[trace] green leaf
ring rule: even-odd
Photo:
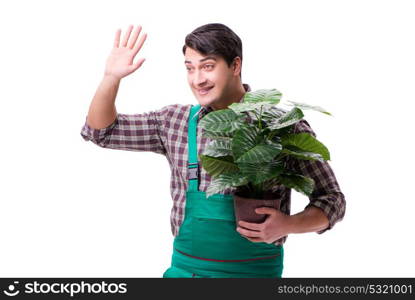
[[[302,119],[304,115],[300,108],[294,107],[293,109],[287,112],[282,116],[278,119],[274,120],[269,123],[268,128],[274,130],[274,129],[278,129],[289,126],[296,123],[297,122]]]
[[[218,175],[229,173],[238,172],[239,170],[238,166],[233,162],[233,158],[231,156],[219,157],[211,157],[203,154],[199,156],[201,163],[202,166],[210,176],[215,177],[220,176]]]
[[[259,144],[261,145],[257,145],[239,157],[236,161],[238,163],[246,163],[250,162],[253,163],[270,162],[275,156],[281,152],[282,148],[282,147],[279,143],[280,147],[279,148],[268,144]]]
[[[232,141],[232,150],[237,163],[251,163],[270,162],[282,149],[282,145],[278,143],[272,143],[271,141],[266,143],[258,143],[264,138],[260,135],[260,131],[256,126],[246,125],[235,132],[234,137]]]
[[[328,148],[322,143],[315,138],[315,137],[308,133],[300,133],[296,134],[289,134],[282,137],[281,142],[284,147],[288,147],[288,150],[292,150],[296,151],[297,150],[289,147],[289,146],[293,146],[305,152],[311,152],[319,154],[324,160],[330,160],[330,154]]]
[[[265,107],[262,113],[262,115],[261,119],[266,122],[268,123],[273,121],[274,120],[281,118],[287,111],[286,111],[275,106],[270,106],[272,107]],[[249,115],[253,120],[258,121],[258,119],[256,115],[252,113],[249,113]],[[259,115],[259,112],[256,113]]]
[[[244,185],[248,183],[248,179],[246,177],[242,176],[238,173],[233,173],[231,174],[224,174],[220,175],[212,180],[206,192],[206,196],[209,197],[214,194],[219,193],[223,191],[228,188]]]
[[[254,91],[245,93],[244,97],[243,102],[247,103],[249,102],[253,103],[260,102],[267,102],[271,104],[277,104],[279,103],[282,96],[282,93],[280,92],[276,89],[262,89]]]
[[[231,144],[231,140],[227,140],[214,140],[209,143],[206,147],[203,152],[203,154],[208,156],[215,157],[228,156],[232,156]]]
[[[282,151],[282,153],[288,154],[293,156],[299,159],[306,160],[318,160],[322,162],[324,162],[324,160],[322,156],[320,154],[312,152],[302,151],[302,150],[295,147],[287,146],[291,148],[284,148]]]
[[[208,131],[217,132],[231,132],[239,128],[243,124],[241,119],[246,116],[241,116],[237,114],[231,109],[222,109],[217,111],[213,111],[204,116],[199,122],[199,126]]]
[[[292,174],[282,174],[278,176],[278,181],[283,185],[289,188],[292,188],[301,193],[307,196],[311,195],[314,189],[314,180],[311,178],[300,175]]]
[[[262,106],[262,111],[268,110],[274,105],[264,102],[259,102],[255,103],[251,102],[242,102],[240,103],[234,103],[228,106],[231,109],[236,113],[240,113],[248,111],[254,111],[254,110],[259,112],[261,109]]]
[[[229,132],[223,132],[205,131],[206,130],[202,131],[202,137],[208,138],[216,140],[226,140],[230,141],[232,138],[233,137],[233,133]]]
[[[323,108],[318,106],[314,106],[303,103],[301,103],[293,101],[288,100],[287,102],[291,102],[287,104],[290,105],[295,106],[302,109],[308,109],[318,111],[331,116],[331,113],[330,113]]]
[[[249,124],[247,124],[236,131],[235,130],[234,136],[232,140],[232,149],[235,158],[238,158],[246,152],[250,150],[251,148],[255,147],[257,140],[257,138],[260,132],[259,128],[256,127]]]
[[[270,130],[270,134],[273,136],[273,140],[278,139],[280,142],[280,139],[284,136],[294,131],[295,126],[294,124],[292,125],[278,129]]]
[[[248,177],[249,181],[255,184],[263,183],[265,181],[275,177],[283,172],[284,168],[283,167],[283,163],[280,161],[270,161],[272,162],[260,163],[238,163],[238,166],[242,174]]]

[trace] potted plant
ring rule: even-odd
[[[276,89],[263,89],[246,93],[242,102],[231,104],[228,108],[211,112],[202,118],[199,126],[203,127],[202,136],[212,139],[200,156],[201,165],[213,179],[207,190],[207,197],[231,187],[234,191],[234,202],[236,221],[242,220],[259,223],[264,221],[267,216],[255,214],[255,208],[263,206],[273,207],[279,210],[279,200],[272,197],[272,192],[276,186],[281,185],[291,188],[309,197],[314,188],[314,181],[310,178],[294,173],[286,168],[286,161],[289,156],[299,159],[325,161],[330,159],[328,148],[309,133],[293,133],[294,125],[304,117],[302,109],[312,109],[330,115],[330,113],[319,107],[291,101],[287,103],[293,108],[287,111],[278,106],[283,95]]]

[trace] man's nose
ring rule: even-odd
[[[194,81],[194,85],[197,86],[203,86],[206,82],[206,78],[203,73],[204,72],[197,71],[196,73],[195,71]]]

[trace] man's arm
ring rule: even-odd
[[[81,132],[82,137],[87,141],[91,141],[100,147],[125,150],[138,151],[151,151],[162,154],[166,153],[161,136],[161,127],[168,110],[166,107],[159,111],[140,114],[118,114],[116,110],[115,103],[116,98],[121,79],[130,74],[140,67],[144,61],[144,58],[138,59],[137,63],[133,64],[132,62],[135,56],[141,48],[146,38],[146,33],[136,42],[141,29],[139,25],[130,40],[130,35],[133,27],[130,26],[120,45],[120,37],[121,31],[117,30],[114,42],[114,46],[107,60],[104,76],[94,96],[90,105],[88,114]]]
[[[313,191],[309,198],[310,201],[303,211],[293,219],[299,228],[294,228],[293,231],[299,231],[304,230],[300,224],[304,225],[307,224],[311,226],[316,225],[315,227],[322,227],[323,224],[314,223],[318,218],[318,212],[314,213],[306,212],[309,208],[316,208],[313,210],[324,214],[329,222],[327,226],[321,229],[313,230],[320,234],[332,228],[338,222],[342,220],[345,214],[346,203],[344,195],[341,190],[334,173],[328,161],[291,159],[288,164],[288,167],[296,173],[299,173],[314,180],[315,186]],[[306,120],[302,120],[296,124],[294,133],[306,132],[316,137],[316,135]],[[311,224],[306,221],[304,221],[310,219]]]
[[[288,233],[303,233],[321,231],[325,229],[329,226],[329,220],[325,213],[321,209],[311,206],[304,209],[303,211],[291,216],[289,220],[290,220],[288,228]]]
[[[116,32],[112,50],[107,60],[104,75],[104,77],[99,86],[90,105],[87,120],[88,126],[94,129],[102,129],[107,127],[115,121],[117,114],[115,104],[115,100],[121,79],[127,76],[137,70],[141,66],[145,59],[141,58],[133,65],[133,60],[141,48],[146,38],[146,34],[143,34],[137,43],[138,37],[141,31],[141,26],[138,26],[130,40],[130,35],[134,26],[130,25],[120,44],[120,39],[121,31],[119,28]]]
[[[297,214],[289,216],[274,208],[266,207],[260,207],[255,210],[256,213],[269,215],[265,222],[259,224],[255,223],[250,223],[243,221],[239,221],[237,231],[250,241],[255,242],[260,242],[273,243],[283,237],[293,233],[304,233],[325,230],[329,224],[329,221],[326,215],[318,208],[310,206],[301,212]]]
[[[102,129],[108,127],[115,122],[116,116],[117,114],[115,104],[117,93],[120,83],[120,79],[117,78],[110,75],[105,75],[100,84],[91,102],[89,109],[87,118],[87,122],[88,126],[94,129]]]
[[[114,122],[107,127],[99,129],[95,129],[89,126],[86,119],[81,131],[81,135],[85,141],[91,141],[95,144],[103,148],[134,151],[148,151],[166,155],[167,151],[165,145],[164,125],[169,115],[174,108],[174,104],[164,107],[160,110],[137,114],[122,114],[118,113]]]

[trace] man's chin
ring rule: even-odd
[[[205,107],[210,106],[211,106],[211,103],[212,105],[215,101],[210,100],[212,99],[206,99],[198,97],[197,99],[200,105]]]

